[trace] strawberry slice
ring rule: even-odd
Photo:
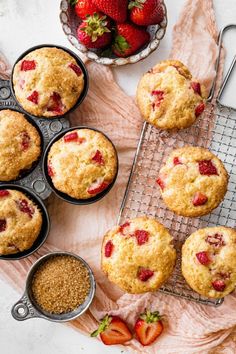
[[[0,219],[0,232],[2,232],[6,230],[6,226],[7,224],[5,219]]]
[[[21,140],[22,138],[21,145],[23,151],[29,150],[28,149],[30,145],[30,139],[31,141],[30,137],[26,131],[25,131],[21,133]]]
[[[140,314],[139,317],[136,322],[134,328],[138,341],[144,346],[146,346],[152,344],[161,334],[163,330],[163,325],[161,319],[161,317],[158,311],[152,312],[146,309],[145,313]]]
[[[155,102],[153,104],[153,110],[155,107],[159,107],[162,102],[164,99],[164,91],[158,90],[153,90],[151,93],[151,95],[155,97]]]
[[[82,72],[81,68],[73,63],[70,63],[68,67],[72,69],[76,74],[78,76],[79,76],[83,73]]]
[[[5,197],[10,195],[10,192],[7,190],[0,190],[0,197]]]
[[[39,95],[37,91],[33,91],[31,95],[27,97],[27,101],[28,100],[35,104],[38,104],[38,101]]]
[[[174,165],[182,165],[182,163],[179,158],[180,157],[174,157],[173,161]]]
[[[217,291],[222,292],[225,290],[226,285],[224,281],[222,280],[216,280],[212,282],[212,284],[213,288]]]
[[[47,111],[52,112],[58,115],[62,114],[63,112],[63,106],[60,94],[54,91],[50,97],[47,108]]]
[[[129,228],[130,224],[130,222],[126,221],[128,222],[126,222],[122,225],[119,227],[119,231],[124,237],[128,232],[127,233],[127,228]]]
[[[94,195],[100,193],[106,189],[109,185],[109,183],[104,181],[100,182],[102,181],[99,179],[98,180],[91,184],[91,186],[87,189],[89,190],[87,190],[89,194]]]
[[[206,242],[213,246],[217,248],[224,246],[225,246],[225,242],[222,234],[219,234],[217,233],[213,235],[208,235],[206,239],[205,238],[205,242]]]
[[[198,253],[197,252],[196,256],[199,262],[203,265],[207,265],[211,263],[211,261],[209,257],[207,252],[205,251],[203,251]]]
[[[114,247],[114,246],[111,240],[110,240],[106,243],[105,248],[105,257],[109,258],[110,257],[111,257]]]
[[[118,316],[106,315],[101,321],[97,330],[92,333],[91,332],[91,337],[95,337],[99,335],[103,343],[106,345],[124,344],[126,342],[131,340],[132,339],[132,335],[129,329],[124,321],[119,317]]]
[[[134,234],[135,238],[136,237],[138,245],[142,245],[148,242],[150,234],[148,234],[150,233],[144,230],[136,230]]]
[[[51,163],[49,160],[47,167],[48,175],[51,177],[53,177],[55,174]]]
[[[17,202],[17,203],[21,212],[28,214],[28,215],[31,219],[34,213],[35,212],[33,207],[29,205],[27,200],[23,199],[22,199]]]
[[[205,109],[205,105],[203,102],[199,104],[195,109],[195,116],[197,117],[201,115]]]
[[[195,93],[201,96],[201,86],[199,82],[191,82],[191,87],[194,91]]]
[[[206,176],[214,175],[218,175],[217,169],[216,168],[213,164],[211,160],[202,160],[198,162],[199,170],[199,171],[201,175],[208,175]]]
[[[208,200],[208,197],[204,194],[200,192],[196,192],[194,196],[192,202],[194,206],[201,206],[206,204]]]
[[[23,60],[21,64],[21,71],[27,71],[34,70],[36,67],[36,62],[33,60]]]
[[[92,162],[93,161],[100,165],[104,165],[105,163],[102,153],[98,150],[97,150],[95,154],[92,158]]]
[[[165,184],[163,180],[159,177],[156,181],[156,182],[160,187],[162,191],[164,190],[165,186]]]
[[[154,274],[154,272],[147,268],[140,267],[138,271],[138,274],[137,275],[140,280],[144,282],[145,282],[151,278]]]

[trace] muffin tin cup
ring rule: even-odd
[[[18,113],[23,114],[25,119],[36,129],[40,137],[41,141],[40,145],[41,147],[41,152],[37,160],[33,162],[31,167],[29,169],[25,170],[22,171],[17,178],[13,180],[5,181],[0,180],[0,183],[11,183],[19,181],[26,177],[34,171],[38,166],[42,156],[44,148],[44,137],[39,127],[33,119],[26,113],[24,113],[16,108],[10,108],[11,111],[14,111]],[[0,107],[0,111],[8,110],[8,108],[6,107]]]
[[[92,271],[90,267],[82,258],[75,254],[68,252],[54,252],[46,255],[37,260],[33,265],[30,270],[27,276],[25,290],[23,295],[20,300],[15,303],[12,308],[11,313],[15,320],[22,321],[33,318],[40,318],[48,320],[54,322],[65,322],[73,320],[78,317],[82,315],[89,307],[93,300],[95,294],[96,286],[95,279]],[[84,303],[77,308],[71,312],[60,314],[55,314],[49,313],[40,308],[35,301],[33,297],[31,286],[33,277],[39,266],[44,262],[50,258],[56,256],[62,256],[65,255],[71,256],[78,260],[82,262],[87,269],[89,273],[90,281],[90,290],[88,295]]]
[[[11,74],[10,85],[12,95],[17,103],[26,114],[29,114],[22,106],[17,99],[15,95],[13,80],[13,75],[16,64],[28,54],[34,50],[47,47],[60,49],[66,52],[72,56],[76,61],[78,65],[81,69],[83,73],[84,77],[84,87],[82,93],[73,107],[62,115],[58,115],[50,117],[38,116],[36,116],[30,113],[30,115],[37,119],[42,118],[46,119],[47,120],[51,120],[61,118],[75,110],[83,101],[85,98],[87,94],[89,86],[89,78],[87,70],[85,65],[81,59],[72,51],[65,47],[51,44],[41,44],[43,45],[38,45],[30,48],[20,55],[20,57],[18,58],[13,66]]]
[[[31,248],[22,252],[17,253],[8,255],[0,255],[0,260],[19,260],[29,256],[38,250],[43,244],[45,242],[49,232],[50,228],[50,221],[47,210],[44,204],[40,198],[34,193],[30,190],[28,188],[17,185],[7,184],[4,184],[0,185],[0,190],[5,189],[11,190],[15,190],[19,191],[23,193],[38,206],[41,212],[42,216],[42,225],[41,230],[37,238]]]
[[[112,141],[102,132],[94,128],[93,128],[86,126],[76,126],[65,130],[61,132],[52,139],[48,145],[44,153],[43,160],[43,174],[48,184],[52,190],[57,196],[63,200],[72,204],[79,205],[88,205],[96,202],[100,200],[106,196],[112,188],[115,183],[118,173],[119,167],[119,163],[117,151]],[[71,197],[68,195],[56,189],[53,184],[51,178],[48,174],[47,167],[47,163],[48,155],[49,151],[53,144],[69,132],[78,129],[87,129],[95,131],[100,133],[104,135],[110,142],[115,150],[117,162],[117,170],[113,180],[107,189],[95,196],[88,199],[78,199]]]

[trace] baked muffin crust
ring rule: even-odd
[[[63,115],[75,105],[81,94],[84,87],[84,76],[82,71],[73,57],[65,51],[61,49],[50,47],[45,47],[34,50],[28,54],[15,65],[13,76],[13,82],[15,94],[18,101],[26,111],[36,116],[51,117]]]

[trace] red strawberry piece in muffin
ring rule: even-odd
[[[216,233],[212,235],[208,235],[205,240],[208,243],[212,246],[215,246],[213,247],[218,248],[226,245],[226,243],[225,243],[223,235],[218,233]]]
[[[140,269],[138,271],[138,277],[141,281],[145,282],[149,280],[154,274],[155,273],[151,270],[147,268],[144,268],[140,267]]]
[[[212,282],[212,285],[215,290],[219,292],[223,292],[225,290],[226,286],[225,282],[222,280],[216,280]]]
[[[104,167],[105,161],[102,154],[98,149],[92,158],[92,162],[93,161],[99,165],[103,165]]]
[[[33,60],[23,60],[21,64],[21,71],[28,71],[36,69],[36,62]]]
[[[71,63],[69,64],[69,68],[70,68],[75,72],[77,76],[81,76],[82,72],[81,68],[77,65],[73,63]]]
[[[208,197],[204,194],[200,192],[199,192],[195,193],[195,194],[193,198],[193,201],[192,202],[194,206],[201,206],[206,204],[208,200]]]
[[[10,195],[10,192],[7,190],[0,190],[0,198],[2,198]]]
[[[207,252],[205,251],[200,252],[196,253],[196,256],[200,264],[201,263],[203,265],[209,265],[211,262],[211,260]]]
[[[205,105],[202,101],[202,103],[198,104],[195,110],[195,113],[196,117],[200,116],[203,112],[205,109]]]
[[[191,87],[194,91],[195,93],[201,96],[201,86],[199,82],[191,82]]]
[[[37,91],[33,91],[27,98],[28,100],[35,104],[38,104],[39,95]]]
[[[111,240],[110,240],[106,243],[105,248],[105,257],[111,257],[114,247],[114,246]]]
[[[5,219],[0,219],[0,232],[4,232],[6,229],[7,223]]]
[[[198,162],[199,167],[199,171],[201,175],[208,175],[206,176],[214,175],[218,175],[217,169],[214,165],[211,160],[202,160]]]
[[[47,111],[49,112],[53,112],[55,115],[59,115],[63,114],[63,104],[61,99],[61,95],[59,93],[55,92],[53,92],[50,97],[47,107]]]
[[[21,212],[28,214],[28,215],[31,219],[34,213],[35,212],[33,207],[30,205],[29,204],[27,200],[26,199],[22,199],[18,201],[17,200],[17,204]]]
[[[88,193],[92,195],[95,195],[100,193],[104,191],[109,185],[109,183],[99,178],[100,179],[98,179],[93,183],[91,185],[88,189]]]
[[[136,230],[134,234],[135,238],[136,237],[138,245],[142,245],[148,242],[149,238],[150,235],[148,231],[142,230]]]
[[[23,151],[24,151],[28,150],[30,146],[30,142],[31,140],[29,135],[25,130],[23,133],[22,131],[21,137],[22,141],[21,139],[21,146]]]
[[[128,234],[129,232],[130,222],[126,221],[128,222],[126,222],[119,227],[119,232],[124,236]]]

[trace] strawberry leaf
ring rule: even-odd
[[[107,314],[101,321],[97,330],[96,330],[90,334],[91,337],[95,337],[98,336],[98,335],[106,330],[110,324],[112,319],[112,317],[111,317]]]
[[[160,321],[162,317],[159,313],[159,311],[151,312],[148,310],[144,310],[146,311],[139,316],[139,317],[145,321],[147,323],[152,323]]]
[[[134,0],[136,1],[131,1],[128,6],[129,11],[130,10],[134,8],[135,7],[140,8],[138,9],[142,9],[144,4],[146,1],[147,0]]]
[[[115,39],[114,47],[117,51],[121,53],[125,53],[126,50],[129,49],[130,45],[129,44],[123,36],[119,35],[117,35]]]
[[[75,6],[76,5],[78,0],[69,0],[69,2],[71,6]]]

